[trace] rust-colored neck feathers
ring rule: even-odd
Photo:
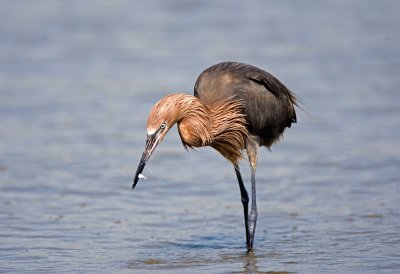
[[[166,122],[168,130],[176,123],[178,124],[178,130],[184,146],[192,149],[196,147],[211,146],[223,155],[227,159],[235,164],[242,158],[242,149],[245,148],[245,143],[248,135],[245,117],[242,113],[242,104],[236,100],[228,100],[217,103],[213,105],[205,105],[196,97],[190,95],[177,93],[168,95],[162,99],[153,107],[148,120],[148,134],[154,133],[161,123]]]

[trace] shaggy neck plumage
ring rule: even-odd
[[[233,100],[220,102],[213,105],[205,105],[196,97],[184,94],[176,94],[174,106],[177,114],[176,119],[178,126],[178,130],[185,148],[192,148],[206,146],[211,146],[219,152],[228,160],[235,164],[242,158],[242,150],[245,146],[248,133],[247,130],[245,117],[242,113],[242,104],[238,101]]]

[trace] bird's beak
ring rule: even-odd
[[[139,176],[142,172],[148,160],[152,154],[154,150],[162,138],[160,137],[162,136],[155,133],[151,135],[148,135],[147,138],[145,148],[141,158],[135,175],[133,181],[132,189],[134,189],[139,179]]]

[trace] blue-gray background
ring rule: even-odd
[[[400,78],[400,1],[350,1],[158,1],[0,1],[0,272],[166,273],[247,273],[276,271],[305,273],[398,272],[400,268],[400,144],[400,93],[398,89]],[[149,178],[140,182],[134,192],[130,190],[132,178],[145,143],[147,115],[152,105],[165,94],[178,91],[192,93],[196,76],[207,67],[225,59],[250,63],[272,72],[303,99],[306,112],[298,111],[298,123],[285,132],[285,138],[270,151],[261,149],[257,176],[259,217],[253,256],[246,256],[243,219],[239,191],[232,166],[209,147],[187,153],[182,147],[174,128],[157,150],[143,173]],[[244,160],[242,170],[248,182],[248,167]]]

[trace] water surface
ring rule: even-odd
[[[397,273],[400,269],[400,144],[400,94],[398,90],[400,65],[399,1],[360,1],[325,2],[305,1],[192,1],[1,1],[0,9],[0,271],[19,273],[57,272],[158,273]],[[258,219],[254,255],[246,256],[243,218],[239,190],[232,166],[210,148],[199,149],[196,153],[184,151],[175,128],[163,141],[145,169],[146,181],[140,181],[133,193],[130,189],[132,177],[138,163],[146,138],[145,126],[148,112],[156,101],[169,92],[192,92],[196,77],[204,68],[224,60],[234,60],[253,64],[272,72],[303,99],[306,112],[298,110],[298,123],[286,131],[284,139],[269,151],[261,149],[257,173]],[[241,168],[249,189],[249,169],[245,160]]]

